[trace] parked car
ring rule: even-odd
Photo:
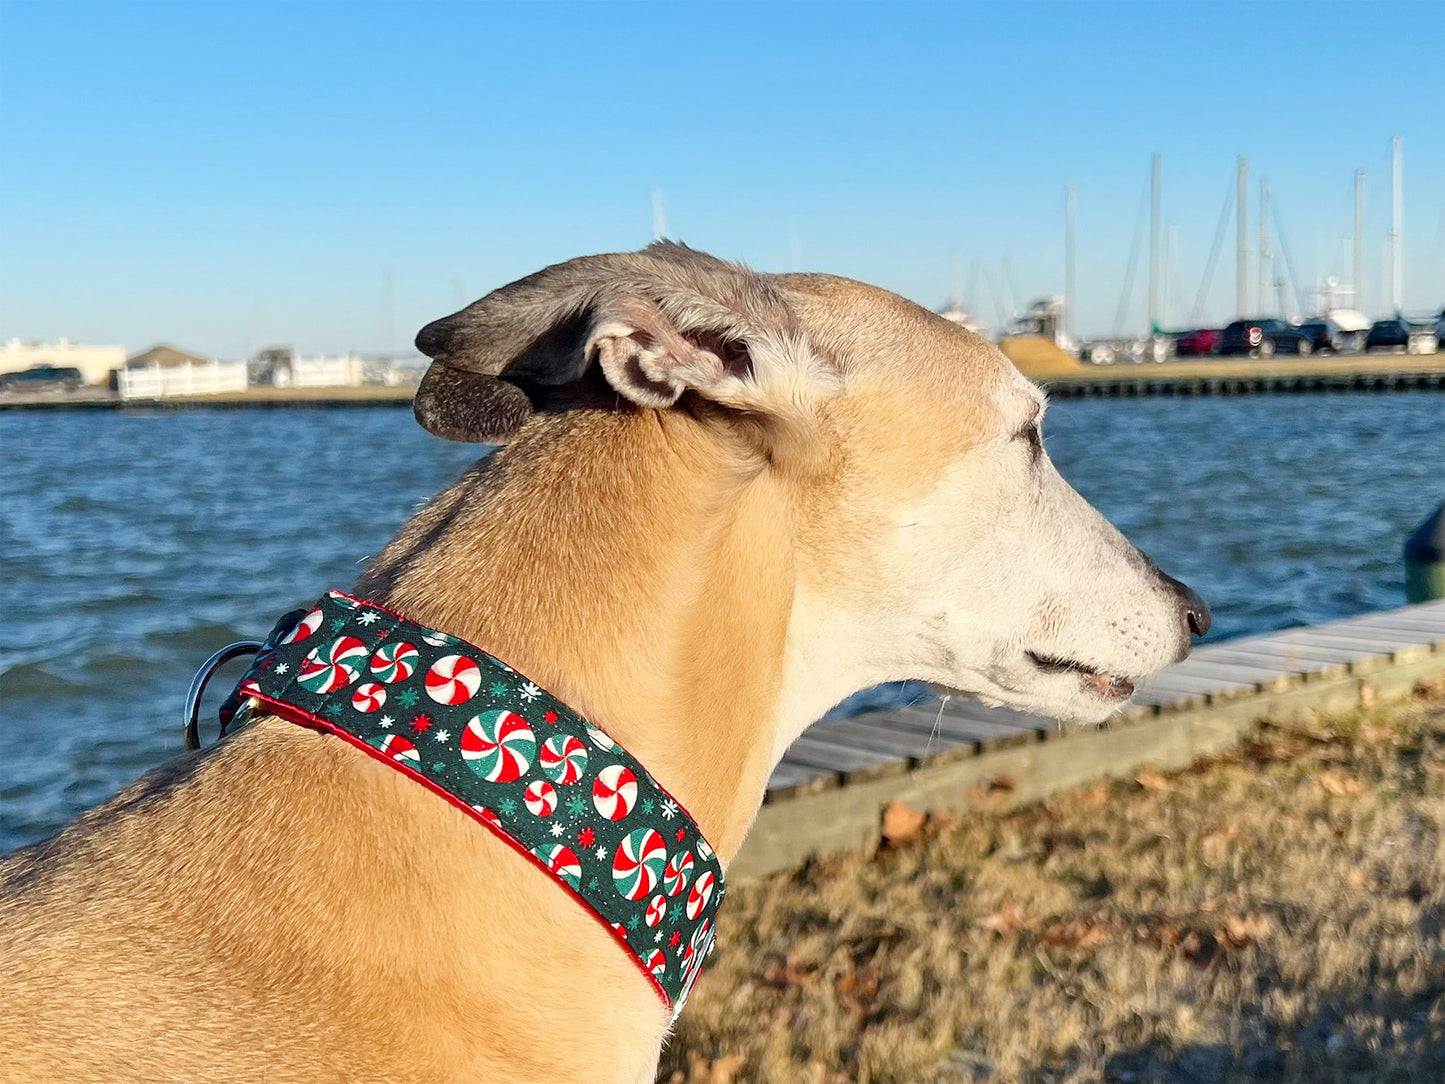
[[[15,391],[68,390],[79,388],[84,385],[84,378],[79,369],[74,367],[64,367],[45,364],[33,366],[26,370],[0,375],[0,390]]]
[[[1313,342],[1284,320],[1275,318],[1261,318],[1249,320],[1238,320],[1227,326],[1221,333],[1216,352],[1222,356],[1248,355],[1252,357],[1269,358],[1278,353],[1291,353],[1303,356],[1313,352]]]
[[[1298,327],[1298,331],[1308,339],[1314,352],[1318,353],[1331,352],[1336,353],[1357,351],[1362,347],[1364,339],[1363,332],[1344,330],[1333,318],[1326,316],[1317,316],[1303,321]]]
[[[1408,350],[1411,333],[1410,323],[1402,317],[1392,317],[1376,321],[1368,331],[1365,341],[1365,350],[1397,349]]]
[[[1214,354],[1222,333],[1217,329],[1197,329],[1179,335],[1174,341],[1174,353],[1178,356],[1205,356]]]

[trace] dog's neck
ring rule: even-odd
[[[784,656],[794,595],[793,526],[785,485],[736,436],[680,411],[585,415],[534,421],[516,442],[502,449],[418,513],[357,584],[361,595],[477,644],[535,680],[620,741],[689,809],[725,863],[736,853],[756,812],[775,759],[778,729],[800,731],[811,719],[779,720],[783,689]]]

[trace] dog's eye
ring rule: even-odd
[[[1032,421],[1016,433],[1016,439],[1023,441],[1029,446],[1031,459],[1036,460],[1041,456],[1043,449],[1042,439],[1040,427],[1037,421]]]

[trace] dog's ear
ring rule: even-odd
[[[541,389],[575,383],[595,362],[614,391],[641,407],[667,408],[688,390],[728,406],[761,409],[769,376],[783,358],[807,351],[784,292],[770,278],[675,243],[661,241],[640,252],[584,257],[549,267],[490,294],[457,313],[427,325],[416,337],[417,348],[434,360],[413,401],[417,418],[426,429],[447,439],[492,442],[506,440],[526,420]]]

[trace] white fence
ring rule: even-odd
[[[359,386],[363,381],[363,360],[357,355],[296,357],[289,364],[289,370],[285,365],[277,366],[271,381],[278,387],[308,388],[332,386]]]
[[[118,389],[123,400],[211,394],[225,392],[244,391],[247,386],[246,362],[212,362],[200,365],[189,363],[169,367],[153,366],[131,369],[123,369],[118,372]]]

